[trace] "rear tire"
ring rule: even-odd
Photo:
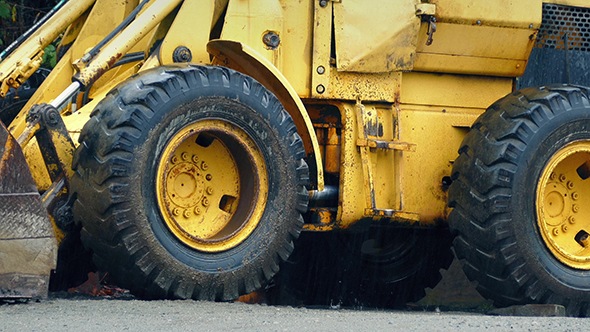
[[[470,133],[465,137],[454,165],[449,196],[449,205],[454,208],[450,215],[450,227],[459,233],[453,244],[458,257],[463,260],[463,268],[469,279],[478,281],[477,289],[485,297],[491,299],[499,306],[530,303],[548,303],[564,305],[570,316],[587,316],[590,302],[590,265],[581,263],[590,260],[590,253],[577,238],[579,233],[590,232],[590,188],[586,179],[590,174],[584,176],[580,172],[585,161],[590,164],[590,90],[568,86],[551,87],[530,88],[515,92],[496,102],[475,122]],[[570,216],[578,215],[576,224],[570,223]]]
[[[258,289],[278,272],[279,263],[289,257],[303,224],[301,214],[307,207],[308,168],[303,159],[305,152],[292,120],[275,96],[253,79],[230,69],[220,67],[178,66],[152,69],[129,79],[115,88],[96,108],[82,131],[73,164],[76,173],[72,181],[73,191],[77,198],[74,207],[74,218],[83,224],[82,241],[93,252],[97,267],[110,272],[118,284],[145,298],[188,298],[212,300],[232,300]]]

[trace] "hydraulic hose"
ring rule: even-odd
[[[135,19],[137,15],[141,10],[150,0],[143,0],[115,29],[100,42],[96,45],[87,53],[81,58],[81,62],[85,63],[89,62],[100,50],[101,48],[109,42],[120,32],[126,27]]]

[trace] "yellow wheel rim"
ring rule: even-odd
[[[590,168],[590,141],[579,141],[568,144],[552,156],[542,173],[537,189],[536,204],[538,225],[545,244],[557,259],[568,266],[579,269],[590,270],[590,207],[589,203],[590,195]]]
[[[186,126],[173,136],[164,149],[158,166],[156,182],[157,199],[164,222],[173,235],[184,244],[198,250],[208,252],[220,252],[237,246],[250,236],[257,226],[264,211],[268,194],[267,173],[263,157],[255,143],[245,131],[230,123],[219,120],[204,120]]]

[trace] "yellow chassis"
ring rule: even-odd
[[[253,77],[276,95],[293,118],[303,140],[309,163],[315,164],[311,190],[322,191],[326,183],[338,187],[338,207],[333,209],[313,209],[317,222],[304,225],[307,230],[320,231],[351,227],[360,220],[381,220],[417,226],[430,226],[445,222],[448,212],[445,180],[449,177],[457,149],[471,124],[492,102],[513,91],[514,78],[523,74],[541,19],[541,0],[509,1],[433,0],[427,3],[416,0],[373,1],[371,5],[347,0],[305,1],[151,0],[131,24],[106,45],[90,62],[83,55],[112,30],[137,6],[139,1],[79,0],[70,2],[42,28],[0,64],[0,94],[4,95],[10,87],[17,87],[39,67],[44,48],[63,32],[60,48],[70,47],[47,79],[8,128],[21,143],[39,192],[52,187],[46,164],[25,120],[32,105],[56,102],[68,88],[81,99],[85,89],[89,102],[73,113],[71,102],[61,109],[62,118],[74,143],[95,106],[116,85],[132,75],[150,68],[174,63],[173,53],[180,45],[190,50],[193,63],[226,66]],[[111,69],[117,60],[133,52],[144,52],[145,59]],[[71,163],[71,150],[64,141],[62,163]],[[428,19],[435,16],[437,31],[429,37],[431,25]],[[585,6],[584,1],[562,0],[563,4]],[[276,36],[281,41],[275,46],[267,39]],[[78,85],[72,88],[72,76]]]

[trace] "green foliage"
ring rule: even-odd
[[[13,15],[13,11],[16,12],[16,7],[11,8],[11,6],[4,1],[0,1],[0,18],[7,19],[12,19]]]
[[[0,1],[0,18],[4,19],[8,19],[12,17],[12,13],[11,6],[4,1]],[[0,45],[4,45],[4,40],[3,42],[5,36],[4,35],[3,38],[0,39]],[[5,35],[5,31],[4,32],[3,30],[4,34]],[[12,8],[15,9],[15,7]]]
[[[51,69],[54,68],[57,62],[57,57],[56,48],[53,44],[49,44],[44,50],[45,55],[44,53],[42,60],[41,66]]]

